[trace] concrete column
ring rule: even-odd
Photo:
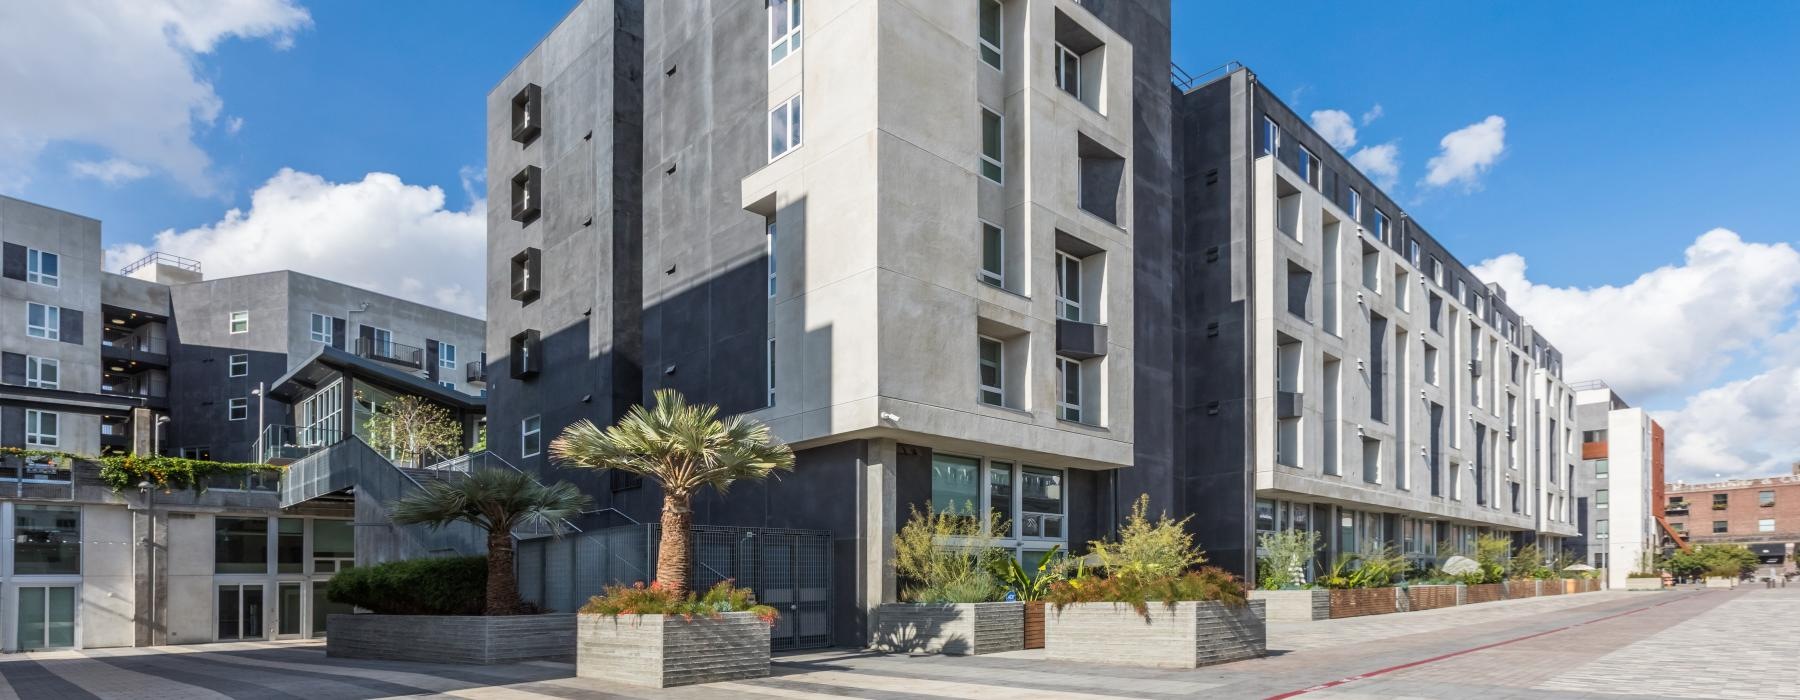
[[[134,597],[133,604],[135,628],[134,646],[154,646],[167,644],[168,582],[168,528],[166,512],[158,511],[153,514],[140,507],[132,509],[132,529],[134,536]]]
[[[859,505],[858,532],[860,559],[858,569],[857,605],[864,617],[867,638],[873,638],[876,623],[875,612],[880,603],[897,601],[897,583],[891,563],[894,556],[892,537],[897,528],[897,443],[892,439],[873,439],[868,441],[867,456],[858,475],[858,501]]]
[[[154,432],[156,428],[154,411],[146,407],[136,407],[131,410],[131,454],[138,455],[150,455],[153,450]]]

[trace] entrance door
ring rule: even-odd
[[[253,640],[265,638],[263,584],[224,584],[218,586],[216,599],[217,639],[221,641],[234,640]]]
[[[829,539],[821,536],[793,534],[765,534],[758,538],[762,542],[759,600],[778,609],[781,615],[771,633],[772,649],[781,650],[829,646],[831,642],[830,608]]]
[[[17,607],[16,648],[22,651],[43,649],[70,648],[75,647],[75,588],[71,586],[21,586],[17,589]]]
[[[277,609],[277,620],[276,637],[281,638],[299,638],[303,633],[303,582],[279,582],[276,605]]]

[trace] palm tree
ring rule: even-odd
[[[764,479],[776,470],[792,470],[794,459],[791,449],[774,439],[766,425],[739,415],[720,419],[717,405],[689,405],[680,393],[669,388],[655,391],[655,409],[635,405],[619,423],[603,430],[585,419],[569,426],[549,446],[554,460],[571,467],[621,470],[657,481],[663,491],[662,528],[656,574],[658,585],[680,597],[687,593],[691,574],[690,534],[692,523],[691,500],[695,493],[708,485],[723,494],[738,479]]]
[[[557,531],[562,521],[580,513],[592,502],[572,484],[561,482],[547,486],[539,483],[529,475],[514,469],[478,469],[463,477],[448,481],[429,481],[423,484],[423,491],[403,497],[392,504],[391,518],[398,524],[424,524],[436,529],[455,522],[467,522],[487,532],[487,582],[484,615],[519,614],[520,602],[514,566],[515,554],[512,532],[520,526],[548,526]]]

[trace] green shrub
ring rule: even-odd
[[[929,504],[923,512],[913,507],[909,520],[894,536],[895,557],[893,564],[901,582],[900,599],[905,602],[928,603],[965,603],[997,601],[1005,592],[992,572],[1010,553],[1000,548],[992,537],[983,534],[982,521],[973,516],[975,509],[971,503],[966,513],[960,514],[954,506],[943,512],[934,511]],[[1007,526],[996,514],[989,516],[988,532],[1004,532]]]
[[[1206,562],[1204,553],[1194,545],[1192,535],[1185,530],[1187,518],[1177,521],[1164,514],[1154,521],[1146,517],[1150,498],[1144,493],[1133,505],[1128,519],[1120,529],[1118,542],[1093,541],[1089,545],[1108,578],[1136,578],[1146,580],[1160,580],[1178,576],[1189,570]]]
[[[480,615],[483,611],[487,578],[486,556],[468,556],[403,560],[343,570],[332,577],[327,588],[327,597],[334,602],[352,605],[382,614],[443,615]]]
[[[1336,589],[1365,588],[1377,588],[1391,586],[1403,576],[1408,566],[1407,561],[1390,547],[1385,547],[1369,553],[1341,555],[1335,563],[1330,573],[1319,581],[1324,587]]]
[[[664,588],[656,581],[647,586],[641,582],[628,586],[618,585],[606,586],[604,595],[592,597],[580,610],[582,614],[617,615],[648,615],[655,614],[678,615],[688,619],[698,616],[716,617],[726,612],[750,612],[772,624],[778,617],[777,611],[770,606],[756,604],[752,590],[735,587],[732,581],[726,580],[716,584],[701,597],[689,592],[684,596]]]
[[[1319,549],[1319,536],[1316,532],[1301,530],[1278,531],[1259,534],[1259,547],[1267,553],[1257,561],[1257,588],[1272,590],[1309,587],[1305,575],[1306,566]]]
[[[1129,603],[1139,614],[1148,616],[1148,602],[1158,601],[1170,606],[1180,601],[1215,601],[1234,606],[1243,605],[1246,599],[1243,584],[1228,572],[1215,567],[1204,567],[1178,575],[1158,576],[1109,576],[1104,578],[1083,576],[1052,582],[1046,599],[1060,610],[1072,603],[1097,602]]]

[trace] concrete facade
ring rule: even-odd
[[[1580,388],[1576,396],[1582,460],[1577,479],[1583,483],[1581,504],[1583,527],[1576,546],[1584,551],[1588,564],[1605,570],[1609,587],[1624,588],[1631,573],[1645,568],[1646,558],[1654,558],[1662,541],[1663,491],[1663,430],[1643,409],[1631,407],[1602,382],[1590,381],[1576,384]]]

